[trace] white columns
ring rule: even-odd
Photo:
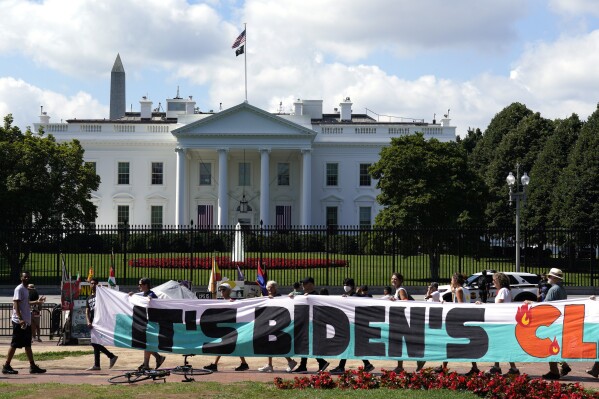
[[[176,170],[176,219],[175,221],[176,225],[182,225],[186,224],[185,217],[185,196],[186,174],[186,150],[178,146],[175,150],[177,159]]]
[[[311,149],[303,149],[302,152],[302,184],[301,207],[301,224],[305,226],[311,226],[311,157]]]
[[[219,166],[218,189],[218,219],[217,224],[220,226],[229,225],[228,214],[228,182],[227,157],[228,149],[220,148],[222,149],[218,149],[218,162]]]
[[[269,171],[269,149],[261,148],[260,151],[261,158],[260,189],[260,218],[265,226],[270,225],[269,217],[270,209],[270,193],[269,188],[270,184]]]

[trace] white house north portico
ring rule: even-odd
[[[380,151],[394,137],[421,132],[427,137],[445,141],[455,140],[455,129],[447,118],[429,123],[423,121],[386,117],[384,122],[376,115],[353,113],[351,100],[346,97],[332,113],[323,113],[323,100],[296,100],[293,113],[269,112],[245,102],[217,112],[200,112],[192,97],[182,98],[178,96],[166,100],[166,111],[152,108],[152,101],[145,97],[140,100],[140,112],[128,112],[110,109],[115,119],[68,120],[64,123],[50,123],[50,115],[42,114],[35,128],[41,127],[60,141],[78,139],[85,150],[85,160],[95,166],[102,183],[91,199],[98,208],[97,224],[128,223],[132,225],[187,225],[191,223],[201,227],[263,223],[270,226],[311,225],[370,225],[381,208],[376,201],[378,190],[368,171],[369,166],[378,161]],[[115,63],[117,74],[124,73],[119,57]],[[124,96],[124,87],[114,95]],[[127,104],[121,98],[115,104]]]

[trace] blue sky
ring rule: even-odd
[[[0,0],[3,27],[0,31],[0,116],[12,113],[18,126],[24,127],[37,121],[42,104],[53,122],[74,118],[103,118],[108,116],[110,71],[119,52],[127,74],[127,107],[139,111],[139,99],[147,94],[156,107],[180,91],[181,96],[193,96],[202,111],[233,107],[244,100],[244,57],[236,57],[230,46],[247,22],[248,102],[269,111],[291,111],[295,99],[323,99],[325,112],[330,112],[347,96],[351,97],[354,112],[365,112],[366,108],[380,114],[431,120],[447,112],[462,136],[470,126],[484,129],[495,114],[516,100],[548,118],[564,118],[575,112],[584,120],[596,108],[599,98],[599,6],[595,0],[425,0],[418,2],[407,0],[210,0],[206,1],[164,0]]]

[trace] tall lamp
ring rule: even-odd
[[[525,171],[520,179],[520,164],[516,164],[516,177],[510,171],[506,179],[509,189],[509,198],[510,206],[515,200],[516,206],[516,272],[520,272],[520,207],[521,201],[524,206],[526,199],[526,188],[530,182],[530,178]],[[520,192],[520,184],[521,182],[522,190]]]

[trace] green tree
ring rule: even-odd
[[[481,139],[477,140],[477,144],[473,151],[470,158],[473,166],[480,176],[486,176],[488,167],[494,158],[499,145],[505,136],[519,125],[522,119],[532,114],[531,110],[521,103],[516,102],[506,107],[494,116],[484,133]]]
[[[583,126],[570,155],[568,165],[558,182],[556,199],[553,203],[552,214],[559,215],[562,227],[582,229],[599,228],[599,106]]]
[[[11,279],[16,282],[31,251],[31,245],[40,237],[48,236],[52,228],[70,228],[95,221],[97,208],[90,202],[92,191],[97,190],[100,179],[91,166],[84,163],[83,158],[84,151],[79,142],[75,140],[65,143],[57,143],[52,135],[44,135],[43,130],[33,134],[29,129],[23,134],[19,128],[12,125],[13,119],[11,114],[4,118],[4,126],[0,128],[0,227],[0,253],[7,261],[10,267]]]
[[[486,211],[487,220],[489,225],[495,227],[507,226],[513,224],[514,212],[508,205],[508,188],[506,184],[506,177],[510,171],[515,172],[515,165],[520,164],[520,171],[530,172],[547,139],[553,132],[554,126],[552,121],[541,117],[538,112],[524,117],[516,127],[505,134],[498,146],[487,170],[485,181],[489,190],[489,196]]]
[[[568,157],[578,137],[583,124],[576,114],[572,114],[569,118],[555,121],[555,129],[553,133],[547,140],[530,171],[531,184],[528,189],[528,201],[523,210],[523,222],[526,227],[540,230],[550,227],[556,227],[560,226],[561,205],[553,209],[553,205],[560,203],[555,189],[558,184],[560,177],[568,165]]]
[[[482,220],[484,184],[469,167],[465,150],[456,142],[442,143],[435,139],[425,140],[423,134],[417,134],[392,139],[390,146],[383,148],[379,162],[371,166],[370,172],[374,178],[378,180],[377,186],[381,191],[377,198],[378,202],[386,207],[376,216],[375,224],[382,227],[396,228],[454,226],[460,225],[465,226],[477,224]],[[438,241],[420,240],[420,246],[429,254],[431,279],[439,279],[439,271],[441,246]]]
[[[482,131],[478,128],[474,129],[469,128],[466,135],[463,139],[459,136],[457,136],[456,140],[464,149],[468,155],[472,154],[478,143],[478,142],[482,140],[483,135]]]

